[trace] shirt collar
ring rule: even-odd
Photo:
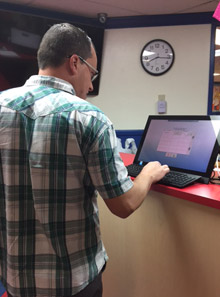
[[[25,86],[42,85],[49,87],[55,88],[69,93],[75,95],[75,91],[72,85],[68,82],[64,80],[51,76],[33,75],[26,81]]]

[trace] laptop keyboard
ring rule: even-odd
[[[183,188],[191,184],[196,181],[200,178],[200,176],[179,172],[173,171],[171,171],[166,175],[159,181],[157,182],[160,184],[171,186],[179,188]],[[140,166],[137,164],[131,164],[127,166],[126,166],[128,171],[128,175],[134,177],[135,177],[141,172],[142,168],[142,166]]]
[[[134,177],[136,177],[141,171],[143,167],[137,164],[131,164],[127,166],[126,167],[128,171],[128,175]]]

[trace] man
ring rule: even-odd
[[[97,59],[94,47],[89,37],[81,30],[68,23],[53,25],[44,36],[38,51],[39,74],[30,78],[22,87],[5,91],[0,96],[0,268],[0,279],[12,297],[44,297],[81,296],[97,297],[102,296],[101,274],[107,260],[107,256],[100,236],[100,232],[97,203],[97,190],[113,214],[125,218],[135,211],[144,200],[152,184],[162,178],[169,170],[166,165],[162,166],[157,162],[153,162],[144,167],[140,175],[132,182],[129,177],[117,150],[116,136],[111,122],[98,108],[85,101],[88,92],[93,90],[92,82],[97,74]]]

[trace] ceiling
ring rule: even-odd
[[[96,18],[98,13],[106,13],[108,17],[112,18],[115,17],[124,17],[133,16],[150,15],[173,14],[191,13],[208,12],[214,12],[219,2],[215,0],[210,1],[204,0],[134,0],[8,0],[2,1],[3,2],[25,5],[29,7],[40,8],[52,10],[71,14],[79,16],[92,18]]]

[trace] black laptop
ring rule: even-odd
[[[219,140],[220,116],[183,116],[151,115],[148,118],[133,164],[127,166],[129,176],[135,177],[139,174],[144,165],[151,161],[158,161],[162,164],[167,164],[171,170],[159,183],[180,188],[185,187],[195,182],[208,183],[210,179],[219,150]]]

